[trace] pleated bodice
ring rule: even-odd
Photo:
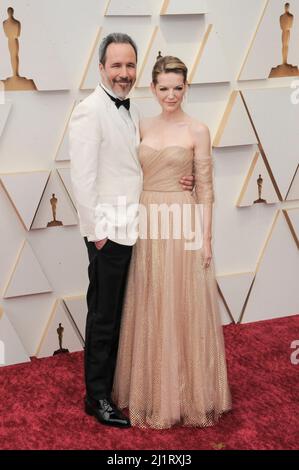
[[[168,146],[160,150],[151,147],[145,144],[141,144],[139,148],[139,158],[143,170],[144,180],[143,191],[179,192],[184,191],[179,181],[184,176],[191,175],[193,172],[193,150],[180,146]]]

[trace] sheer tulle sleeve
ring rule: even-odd
[[[213,172],[213,161],[211,155],[199,155],[201,156],[195,154],[194,161],[195,185],[195,195],[197,203],[205,204],[214,202]]]

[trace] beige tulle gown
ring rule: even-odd
[[[199,209],[206,202],[214,202],[212,159],[208,156],[195,158],[192,150],[178,146],[169,146],[159,151],[141,143],[139,150],[139,156],[144,176],[144,186],[140,203],[147,208],[147,228],[143,231],[148,237],[139,238],[133,250],[124,305],[118,354],[113,393],[113,399],[120,408],[129,408],[132,426],[159,428],[168,428],[174,425],[197,426],[209,426],[214,424],[222,414],[232,408],[227,376],[223,334],[219,316],[218,295],[213,260],[208,268],[204,268],[202,249],[185,249],[189,240],[172,235],[174,217],[169,211],[170,235],[168,239],[162,229],[162,218],[158,219],[159,234],[150,214],[150,205],[157,204],[175,205],[190,212],[194,229],[196,213],[203,214]],[[183,190],[179,182],[181,177],[192,173],[193,167],[196,181],[194,194]],[[140,219],[140,230],[145,227],[145,219]],[[151,229],[155,234],[155,239],[150,238]]]

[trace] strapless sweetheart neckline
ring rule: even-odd
[[[172,148],[179,148],[188,151],[193,151],[193,149],[178,145],[170,145],[160,149],[157,149],[147,144],[145,144],[141,142],[139,146],[143,146],[147,147],[156,152],[161,152],[167,149]]]

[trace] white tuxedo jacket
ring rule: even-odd
[[[137,148],[140,139],[139,132],[139,118],[137,109],[131,102],[130,113],[136,128],[136,133],[134,143],[128,126],[113,102],[99,85],[93,93],[75,107],[69,125],[69,148],[71,163],[71,176],[76,205],[80,223],[80,231],[83,236],[87,236],[89,241],[95,241],[106,237],[121,244],[132,245],[136,242],[137,209],[142,188],[142,170],[137,155]]]

